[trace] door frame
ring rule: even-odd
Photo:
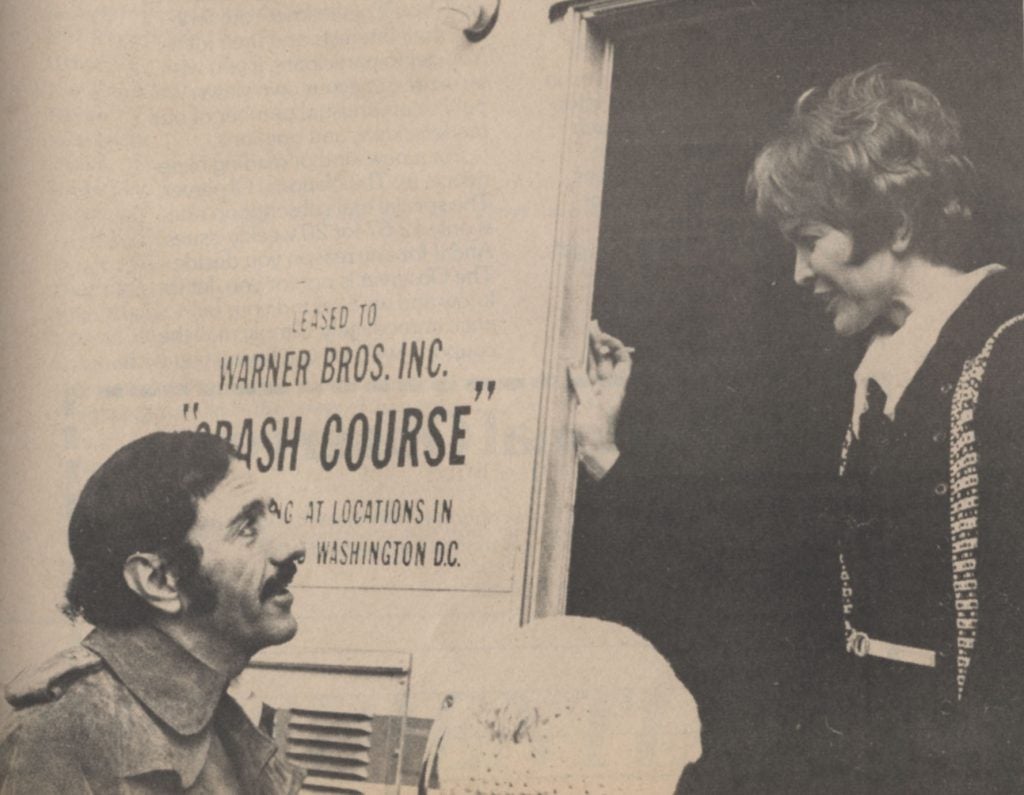
[[[585,362],[596,268],[615,46],[616,42],[652,34],[673,27],[690,27],[742,16],[793,11],[812,3],[807,0],[563,0],[549,6],[550,23],[564,26],[571,41],[567,107],[562,145],[561,170],[547,314],[540,410],[538,420],[520,618],[522,625],[536,618],[564,614],[567,600],[578,465],[572,430],[574,407],[566,370],[568,364]]]

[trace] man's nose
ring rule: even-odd
[[[797,247],[795,258],[793,279],[797,285],[803,287],[809,286],[814,281],[814,273],[809,264],[809,254]]]
[[[280,565],[286,562],[292,561],[300,563],[304,561],[306,553],[305,543],[292,528],[284,527],[279,528],[279,532],[271,549],[270,558],[275,565]]]

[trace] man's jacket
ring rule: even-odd
[[[259,731],[230,696],[226,695],[227,678],[202,663],[165,635],[147,626],[124,630],[96,629],[82,643],[8,685],[7,698],[17,708],[0,741],[0,795],[76,795],[80,793],[244,793],[248,795],[281,795],[299,792],[303,773],[282,759],[274,742]]]

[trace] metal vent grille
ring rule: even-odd
[[[272,736],[284,757],[307,772],[301,792],[337,795],[399,795],[402,776],[403,747],[412,658],[405,652],[306,649],[299,660],[254,660],[237,684],[241,691],[248,691],[265,705],[259,726]]]
[[[366,789],[360,785],[370,780],[370,754],[373,735],[373,715],[301,709],[279,710],[275,722],[276,733],[282,734],[288,759],[306,770],[307,775],[301,792],[320,793],[336,793],[346,795],[365,795]]]

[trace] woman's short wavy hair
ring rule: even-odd
[[[760,216],[773,220],[784,229],[809,221],[823,222],[851,234],[855,244],[854,262],[859,262],[887,245],[906,220],[910,222],[910,249],[935,262],[967,269],[966,248],[969,243],[974,169],[964,152],[959,122],[928,88],[916,82],[894,76],[889,66],[879,65],[837,79],[826,92],[814,88],[802,94],[785,129],[761,150],[749,175],[747,189]]]
[[[136,552],[159,553],[178,576],[180,586],[200,605],[210,605],[214,598],[200,571],[201,550],[186,539],[196,520],[198,501],[210,494],[223,479],[237,453],[229,443],[214,434],[194,432],[156,433],[138,439],[117,450],[86,482],[69,522],[69,545],[75,565],[66,593],[65,613],[72,619],[80,616],[95,626],[120,627],[135,626],[147,620],[152,609],[126,585],[123,572],[125,560]]]

